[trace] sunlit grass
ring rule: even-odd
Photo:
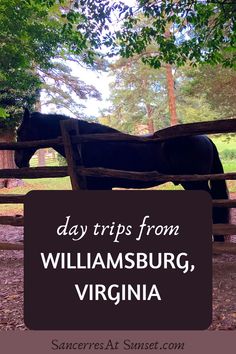
[[[236,135],[232,136],[229,138],[228,139],[226,134],[223,136],[218,136],[210,137],[213,141],[217,147],[218,151],[221,152],[224,150],[229,149],[236,150]]]
[[[24,182],[24,186],[8,189],[5,188],[0,190],[0,194],[21,194],[26,195],[29,191],[34,190],[71,190],[71,186],[69,177],[65,177],[63,178],[56,178],[34,179],[24,179],[23,182]],[[20,204],[0,204],[0,214],[22,214],[23,208],[24,207]]]
[[[222,161],[224,169],[225,174],[226,173],[231,172],[236,172],[236,160],[234,161],[230,161],[224,160],[226,161]]]

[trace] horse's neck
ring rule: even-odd
[[[45,119],[40,122],[40,127],[39,127],[44,139],[52,139],[57,137],[61,135],[61,131],[60,122],[64,120],[65,119],[59,119],[49,120]],[[83,134],[110,133],[119,133],[116,129],[109,127],[96,123],[90,123],[86,121],[80,120],[76,120],[79,129],[79,133]]]
[[[38,126],[39,132],[38,132],[42,138],[46,140],[48,139],[52,139],[56,138],[61,135],[61,132],[60,121],[62,121],[58,119],[58,120],[51,121],[46,119],[42,119],[44,120],[41,120],[39,125]]]
[[[42,123],[40,127],[41,134],[39,135],[43,136],[43,139],[54,139],[61,135],[61,129],[60,122],[64,119],[57,119],[53,121],[48,121],[50,120],[45,119]],[[81,120],[77,120],[79,131],[80,134],[84,134],[109,133],[117,133],[119,132],[115,129],[96,123],[89,123],[85,121]],[[58,147],[54,148],[58,153],[65,157],[64,147]]]
[[[80,120],[78,120],[79,130],[80,133],[83,134],[97,134],[102,133],[100,134],[107,133],[119,133],[119,131],[115,129],[98,123],[94,123],[92,122],[90,123],[86,121]]]

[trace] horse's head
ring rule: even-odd
[[[20,126],[17,131],[17,142],[23,142],[27,141],[34,140],[34,135],[35,137],[34,130],[38,128],[34,126],[31,121],[30,113],[28,109],[25,109],[23,117],[23,119]],[[37,149],[35,148],[29,148],[25,149],[15,150],[15,161],[16,165],[20,168],[25,167],[29,167],[29,162],[31,158]]]

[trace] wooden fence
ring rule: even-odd
[[[83,157],[81,153],[81,144],[93,142],[114,142],[114,141],[146,143],[152,141],[162,141],[177,137],[204,134],[236,133],[236,118],[209,122],[183,124],[161,130],[148,137],[141,137],[118,133],[108,134],[86,134],[80,135],[78,129],[78,125],[74,119],[63,121],[61,125],[62,135],[56,139],[36,141],[19,142],[11,143],[0,143],[0,150],[15,150],[36,147],[37,149],[42,148],[64,146],[68,166],[62,167],[42,167],[15,169],[6,169],[0,170],[0,178],[54,178],[70,176],[72,187],[74,190],[79,189],[86,189],[86,177],[94,177],[107,178],[111,177],[144,181],[163,182],[176,182],[191,181],[214,180],[236,180],[236,172],[221,174],[193,175],[167,175],[161,174],[155,171],[151,172],[139,172],[115,170],[98,167],[94,168],[85,168],[83,165]],[[222,234],[229,235],[236,234],[236,225],[228,224],[217,224],[213,226],[213,234],[218,235]],[[23,226],[24,221],[22,216],[0,216],[0,224],[19,226]],[[24,196],[20,195],[0,195],[0,204],[17,203],[24,203]],[[217,207],[236,208],[236,200],[213,200],[213,206]],[[23,245],[19,244],[0,243],[0,249],[23,249]],[[236,245],[232,251],[236,254]],[[218,250],[219,245],[215,246]],[[227,247],[223,245],[223,248]]]

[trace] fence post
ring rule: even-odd
[[[72,188],[74,190],[87,189],[86,177],[79,174],[77,170],[79,166],[83,166],[83,161],[81,151],[81,144],[76,144],[76,148],[72,144],[71,140],[71,136],[75,135],[79,135],[78,121],[74,119],[67,120],[60,121],[62,137],[65,151],[65,154],[68,166],[68,173],[70,177]]]

